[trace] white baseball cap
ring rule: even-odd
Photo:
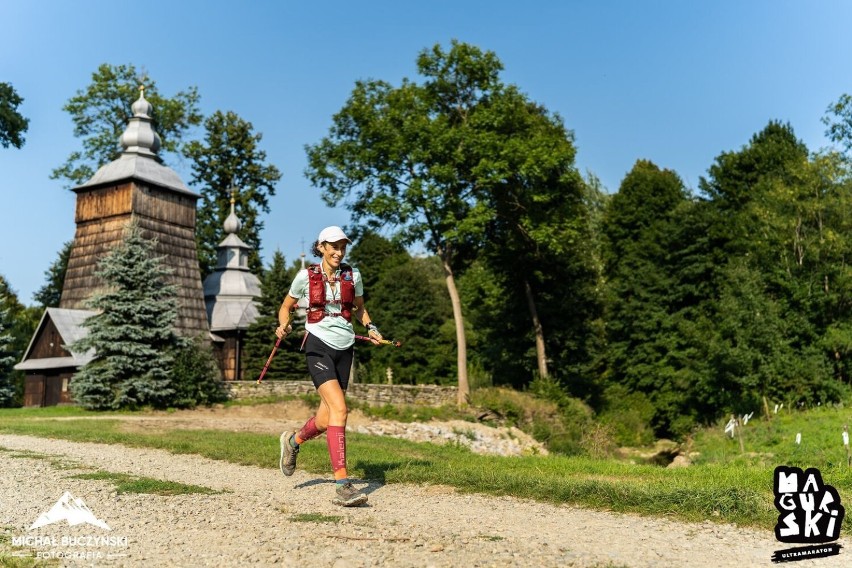
[[[341,240],[345,240],[350,243],[352,242],[345,234],[339,226],[330,226],[323,229],[318,235],[317,242],[321,243],[328,242],[336,242]]]

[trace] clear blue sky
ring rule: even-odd
[[[518,84],[530,98],[559,113],[576,136],[578,168],[597,176],[613,192],[638,158],[677,171],[692,189],[721,152],[739,149],[772,119],[789,122],[812,151],[828,145],[820,120],[829,104],[852,90],[852,3],[840,0],[574,1],[447,0],[342,2],[154,0],[129,3],[110,0],[3,0],[0,4],[0,81],[10,82],[25,100],[19,110],[31,121],[23,150],[0,148],[0,270],[27,305],[44,281],[44,273],[74,232],[74,195],[48,174],[79,146],[63,104],[86,85],[100,63],[143,66],[167,97],[194,84],[200,90],[202,112],[235,111],[264,136],[260,147],[283,173],[261,236],[265,261],[279,248],[292,261],[324,225],[350,223],[346,209],[326,207],[304,177],[304,144],[315,143],[328,132],[331,115],[341,108],[357,79],[376,78],[398,84],[402,77],[416,78],[415,59],[419,50],[456,39],[494,51],[505,65],[503,81]],[[168,163],[188,182],[188,164]]]

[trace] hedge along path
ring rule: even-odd
[[[11,546],[11,537],[24,536],[104,535],[128,538],[126,547],[75,547],[112,556],[97,559],[100,565],[133,566],[174,566],[309,565],[343,567],[380,566],[555,566],[769,566],[773,550],[790,547],[776,542],[773,533],[710,523],[687,523],[546,504],[513,498],[459,494],[449,487],[362,482],[371,497],[367,507],[345,509],[331,505],[332,479],[298,470],[288,479],[277,470],[277,455],[271,455],[269,468],[241,466],[190,455],[176,455],[157,450],[0,434],[0,455],[0,524],[6,537],[0,547],[7,554],[29,550]],[[207,487],[221,493],[165,496],[117,492],[111,482],[71,477],[93,469]],[[51,508],[66,490],[85,502],[97,518],[109,524],[111,532],[88,525],[69,526],[62,521],[28,532],[35,519]],[[848,557],[841,556],[798,563],[828,568],[848,565]],[[35,550],[63,550],[59,545]]]

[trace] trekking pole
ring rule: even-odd
[[[379,343],[385,345],[392,345],[395,347],[401,347],[401,342],[397,340],[387,340],[383,339],[378,341]],[[359,340],[368,341],[372,342],[374,340],[367,336],[355,335],[355,338]]]
[[[282,338],[277,338],[276,342],[270,355],[257,381],[258,385],[261,383],[268,369],[271,362],[279,347]]]

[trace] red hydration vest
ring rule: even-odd
[[[307,268],[309,280],[309,292],[308,296],[309,304],[307,310],[307,323],[316,323],[322,320],[326,315],[340,316],[351,322],[352,310],[354,305],[355,291],[353,272],[351,266],[344,264],[340,264],[340,275],[336,280],[339,284],[338,297],[341,307],[341,313],[329,313],[324,309],[327,304],[325,286],[326,276],[318,263]]]

